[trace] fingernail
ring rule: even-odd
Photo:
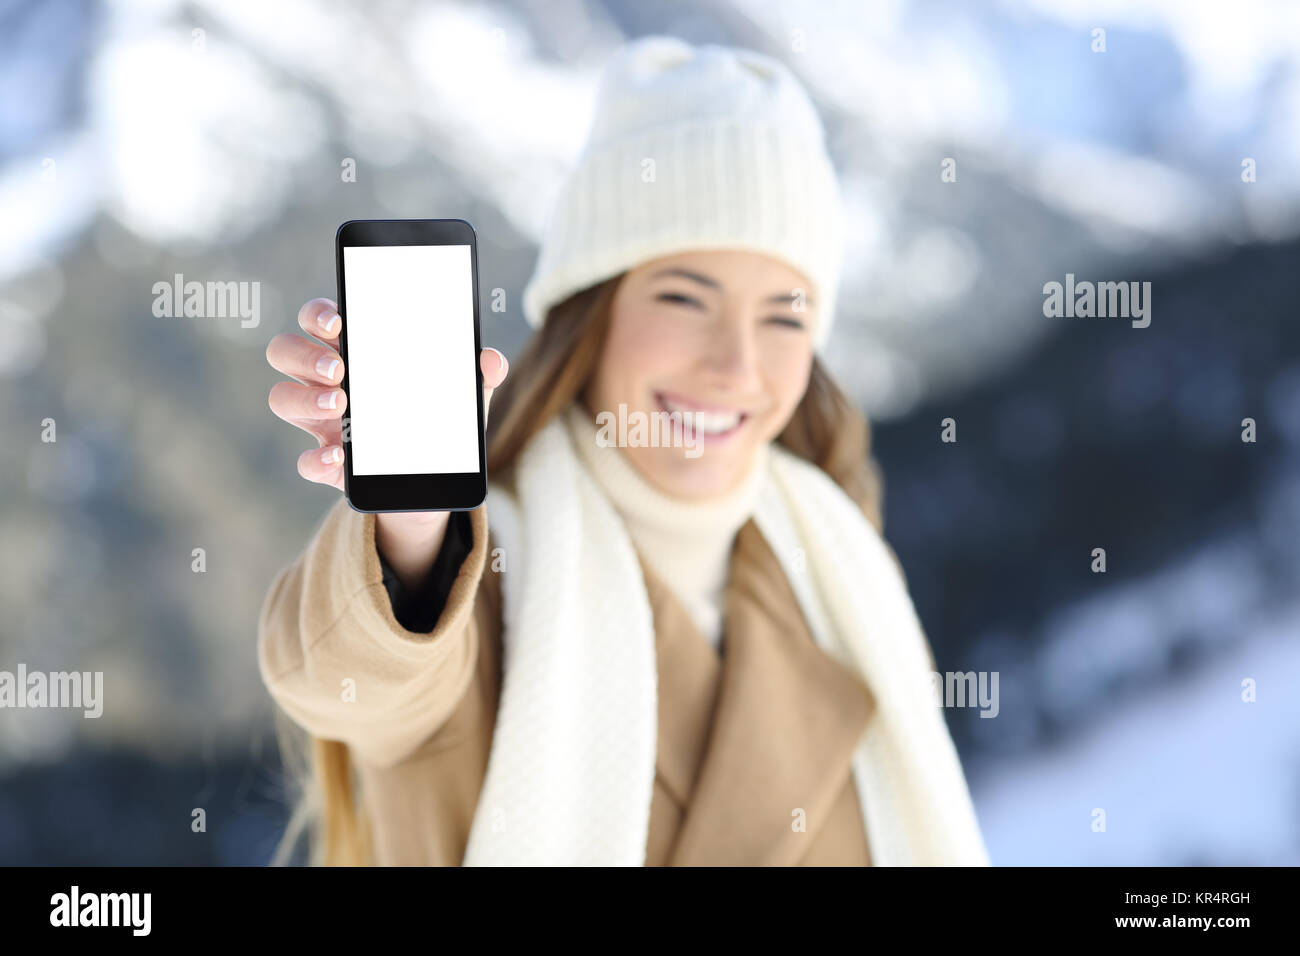
[[[318,395],[317,402],[319,407],[323,409],[335,409],[337,406],[337,401],[340,391],[336,389]]]
[[[318,315],[318,323],[325,332],[332,332],[335,325],[340,319],[339,313],[335,311],[329,311]]]
[[[335,370],[340,363],[339,359],[328,356],[322,356],[317,362],[315,367],[318,374],[327,379],[333,379]]]
[[[498,369],[504,368],[505,360],[503,353],[491,346],[485,347],[498,356]]]
[[[331,447],[322,451],[321,456],[322,463],[326,465],[334,464],[340,460],[342,456],[342,449],[338,447]]]

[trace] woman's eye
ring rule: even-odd
[[[658,301],[670,302],[670,303],[683,305],[694,308],[703,309],[703,305],[698,299],[679,293],[661,293],[656,297]]]
[[[804,323],[799,320],[786,317],[771,317],[768,321],[792,328],[799,329],[804,329]]]

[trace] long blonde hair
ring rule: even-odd
[[[487,435],[488,471],[500,477],[510,470],[532,437],[582,392],[593,375],[602,352],[620,275],[582,291],[554,307],[492,398]],[[276,710],[282,751],[296,758],[288,769],[299,781],[298,801],[272,863],[286,863],[301,836],[308,833],[312,865],[368,865],[372,862],[369,823],[345,743],[310,737]],[[777,442],[821,468],[850,496],[877,530],[882,530],[880,471],[870,453],[870,430],[865,416],[834,382],[824,365],[814,357],[807,390]]]

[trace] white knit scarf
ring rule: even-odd
[[[486,504],[493,533],[503,550],[504,680],[486,774],[468,841],[464,865],[644,865],[657,749],[657,674],[653,615],[636,553],[621,519],[582,464],[558,415],[531,440],[516,464],[517,497],[493,483]],[[874,865],[988,865],[989,861],[954,745],[930,689],[929,664],[922,632],[905,584],[879,535],[854,502],[822,470],[773,443],[765,482],[753,517],[783,567],[819,647],[857,671],[875,697],[876,707],[853,756],[852,767]]]

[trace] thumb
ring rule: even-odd
[[[491,399],[495,389],[501,385],[508,372],[508,362],[503,353],[493,347],[483,347],[480,356],[480,365],[483,376],[484,405],[485,425],[489,412]]]

